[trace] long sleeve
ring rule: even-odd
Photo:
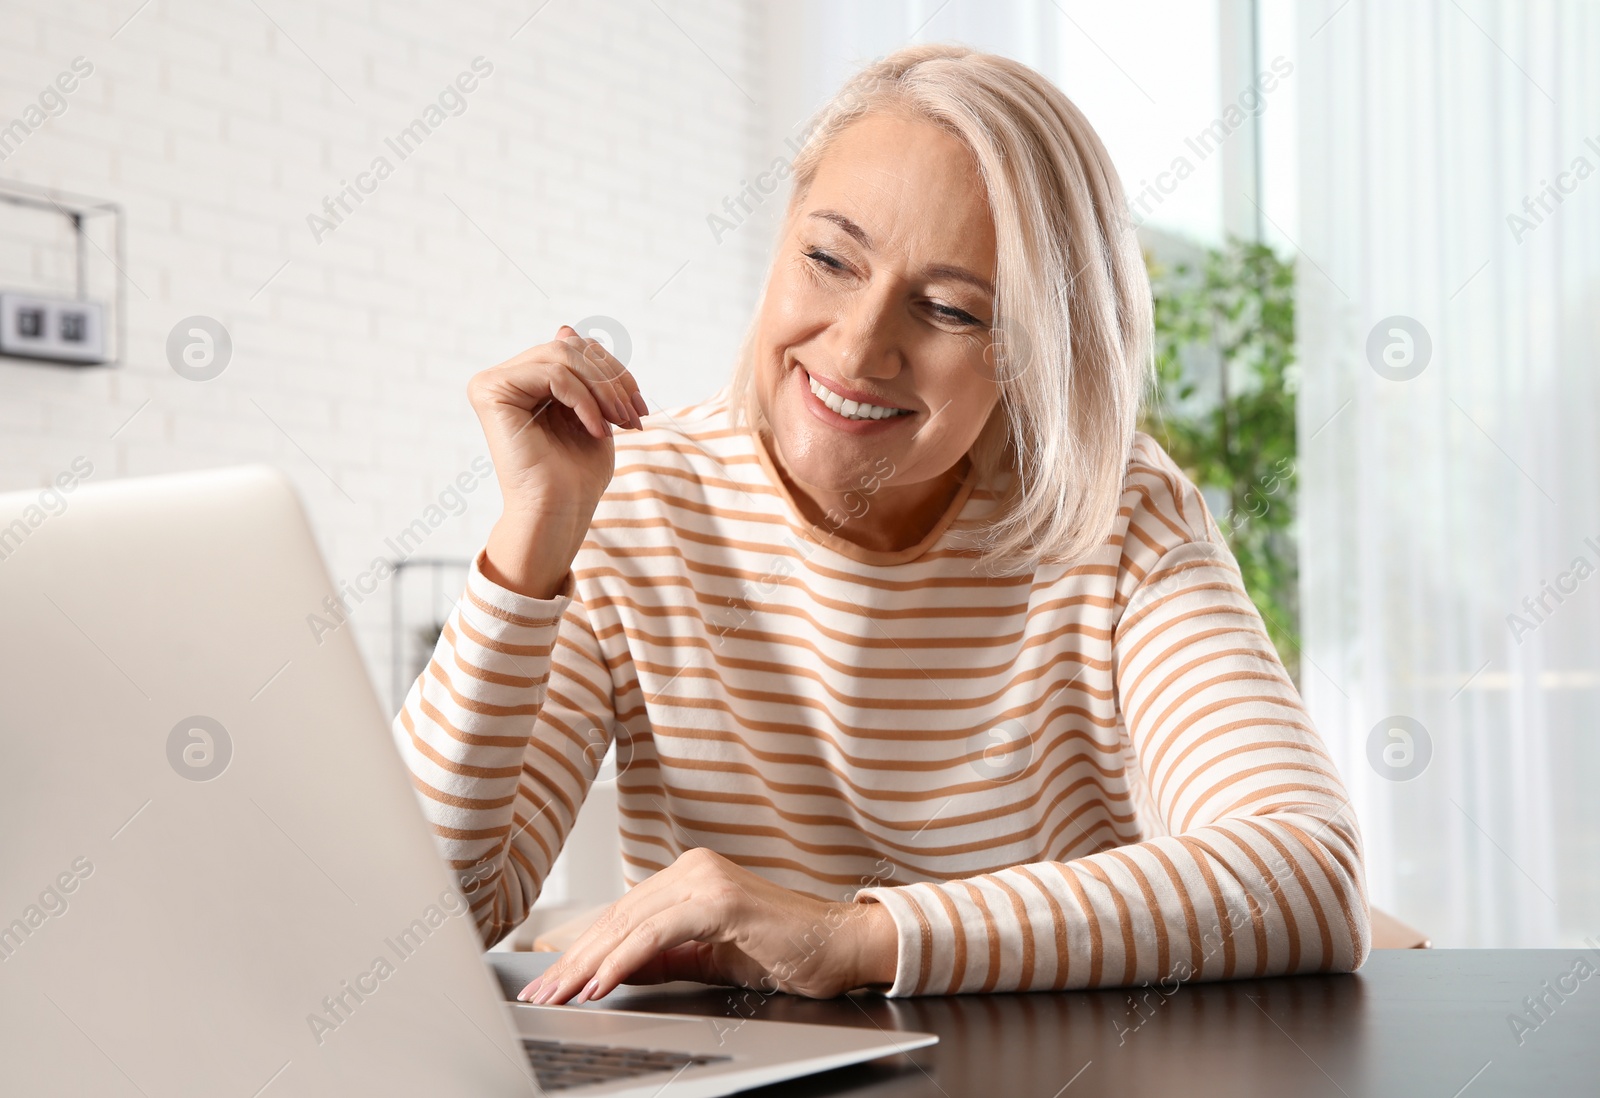
[[[484,943],[491,946],[525,918],[569,831],[610,742],[614,708],[611,679],[581,605],[573,601],[573,580],[555,598],[538,601],[505,589],[483,576],[480,554],[472,566],[463,595],[448,618],[430,661],[410,690],[394,727],[426,816],[472,910]]]
[[[1190,487],[1190,501],[1206,529],[1173,545],[1146,545],[1148,560],[1112,633],[1111,662],[1129,762],[1167,833],[1067,861],[1026,864],[961,880],[862,889],[855,898],[885,903],[898,929],[898,970],[890,995],[1107,986],[1357,968],[1370,950],[1360,836],[1346,792],[1243,587],[1236,564]]]

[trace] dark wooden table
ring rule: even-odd
[[[1110,991],[951,996],[892,1000],[864,993],[823,1002],[684,984],[621,989],[601,1005],[610,1008],[791,1021],[935,1032],[942,1040],[934,1047],[759,1090],[765,1098],[820,1095],[929,1096],[936,1098],[1084,1098],[1095,1095],[1201,1098],[1239,1095],[1432,1098],[1486,1098],[1493,1095],[1600,1096],[1600,950],[1388,950],[1376,952],[1356,975],[1281,978]],[[550,955],[487,954],[510,998]]]

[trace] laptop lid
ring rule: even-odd
[[[72,493],[0,495],[0,732],[7,771],[0,816],[0,1044],[7,1092],[283,1095],[525,1095],[535,1090],[468,913],[440,860],[348,627],[314,632],[306,622],[334,591],[295,493],[282,475],[264,466],[80,485]]]

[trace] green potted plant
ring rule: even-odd
[[[1145,408],[1141,428],[1157,440],[1202,490],[1221,530],[1237,558],[1247,588],[1286,667],[1298,683],[1299,653],[1298,559],[1296,533],[1297,472],[1294,266],[1267,245],[1230,238],[1223,247],[1204,249],[1197,258],[1165,262],[1146,252],[1154,296],[1157,388]]]

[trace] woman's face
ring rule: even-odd
[[[840,134],[823,157],[809,192],[790,209],[759,319],[754,380],[756,395],[789,475],[816,492],[843,493],[883,482],[895,490],[947,477],[973,445],[997,402],[989,329],[994,318],[995,236],[984,190],[973,157],[959,141],[932,124],[894,113],[863,117]]]

